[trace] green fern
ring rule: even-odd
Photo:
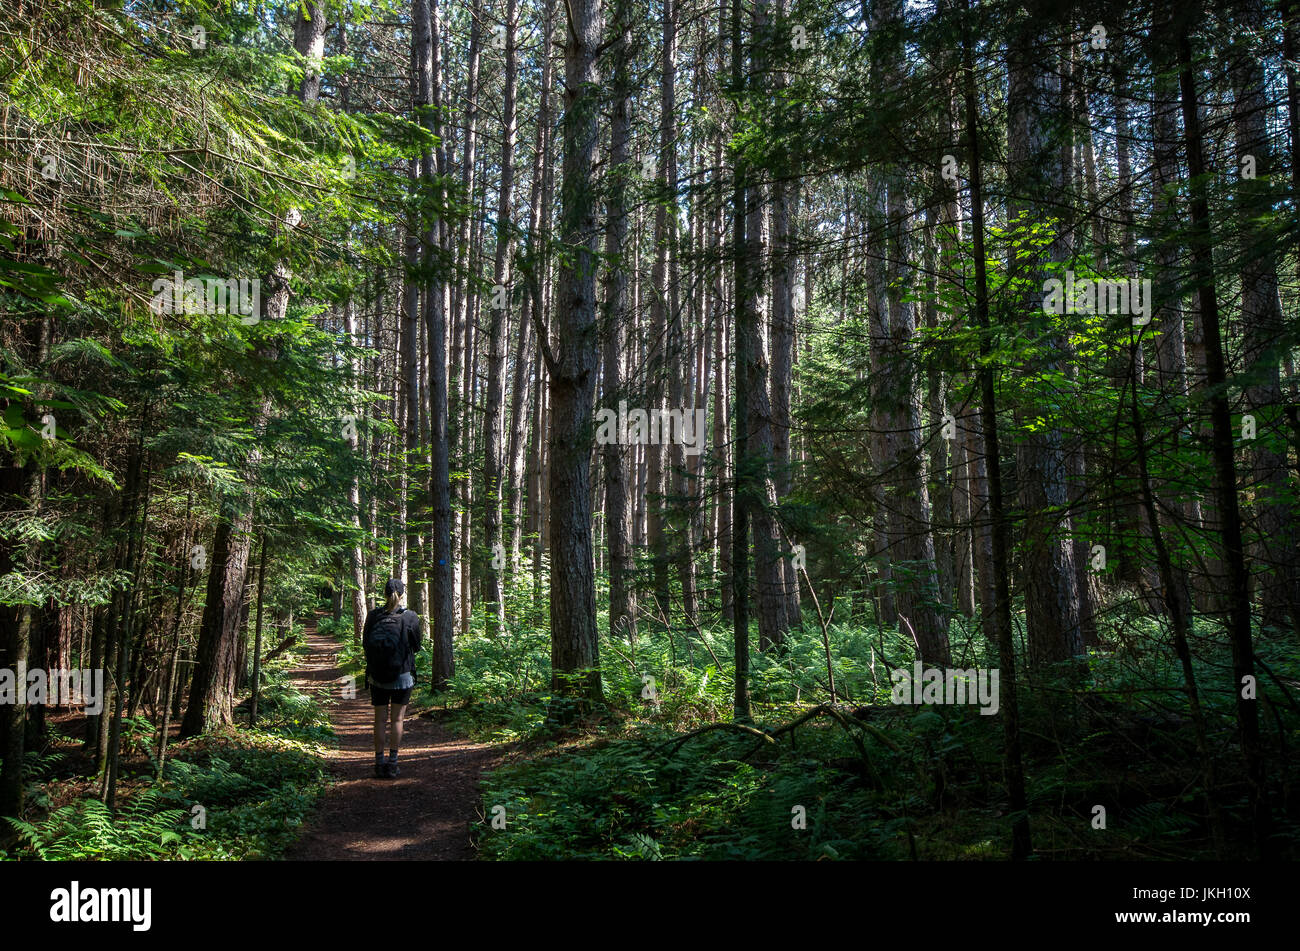
[[[47,861],[98,859],[118,861],[162,858],[169,854],[169,845],[180,841],[186,815],[181,809],[162,810],[159,795],[153,791],[146,791],[127,804],[115,817],[99,799],[82,800],[59,809],[38,824],[15,819],[9,820],[26,846],[37,858]]]

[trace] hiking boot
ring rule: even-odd
[[[400,774],[400,768],[398,764],[394,762],[386,762],[384,765],[385,773],[385,777],[391,779],[397,778]]]
[[[377,762],[375,765],[375,778],[388,778],[388,762]]]

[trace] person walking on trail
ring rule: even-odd
[[[417,613],[403,607],[404,587],[402,580],[390,578],[385,587],[386,604],[371,609],[365,621],[362,641],[366,659],[366,677],[374,710],[375,778],[396,778],[399,774],[397,761],[403,730],[403,720],[414,684],[415,656],[422,643],[421,619]],[[385,758],[386,725],[391,735],[389,755]]]

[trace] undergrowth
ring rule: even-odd
[[[77,741],[54,734],[47,753],[29,753],[27,774],[31,781],[28,817],[10,821],[20,837],[18,847],[0,858],[55,860],[250,860],[278,858],[292,843],[315,806],[326,779],[321,747],[333,737],[321,700],[296,688],[287,680],[293,657],[279,658],[264,670],[257,728],[240,726],[170,745],[161,777],[157,777],[157,732],[145,717],[124,719],[122,764],[115,813],[88,789],[84,778],[53,779],[52,774]],[[53,808],[55,803],[73,797],[71,801]]]
[[[482,739],[518,741],[506,763],[485,778],[478,841],[482,856],[492,859],[1003,859],[1009,855],[1010,811],[1003,780],[1003,716],[981,716],[978,707],[892,705],[890,671],[914,660],[909,635],[867,623],[832,625],[828,635],[838,704],[792,730],[786,726],[830,698],[822,633],[817,625],[790,632],[784,655],[755,653],[751,679],[756,735],[714,725],[730,720],[733,689],[729,631],[642,629],[636,644],[602,635],[600,649],[606,704],[576,728],[559,729],[550,718],[549,641],[545,628],[516,623],[493,639],[479,625],[457,640],[457,673],[448,691],[421,699],[444,706],[459,728]],[[1064,671],[1019,672],[1028,808],[1038,859],[1244,858],[1249,818],[1237,748],[1231,658],[1221,630],[1209,619],[1198,619],[1192,633],[1195,674],[1218,779],[1212,795],[1227,841],[1215,850],[1210,805],[1181,670],[1164,648],[1170,634],[1158,620],[1117,609],[1100,618],[1103,648],[1091,651],[1086,664]],[[1294,782],[1296,769],[1286,751],[1300,739],[1300,710],[1295,701],[1300,657],[1293,644],[1261,638],[1259,691],[1278,793]],[[974,621],[953,621],[954,665],[996,668],[996,652]],[[1278,820],[1277,845],[1283,854],[1296,855],[1300,832],[1294,803]],[[1107,811],[1104,829],[1094,824],[1098,805]]]

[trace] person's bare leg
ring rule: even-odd
[[[390,731],[391,738],[390,749],[399,751],[403,733],[403,719],[408,705],[399,705],[393,702],[390,706],[391,715],[390,720]]]
[[[385,733],[386,719],[388,711],[385,706],[377,706],[373,708],[374,710],[374,734],[375,752],[377,757],[382,757],[385,752]]]

